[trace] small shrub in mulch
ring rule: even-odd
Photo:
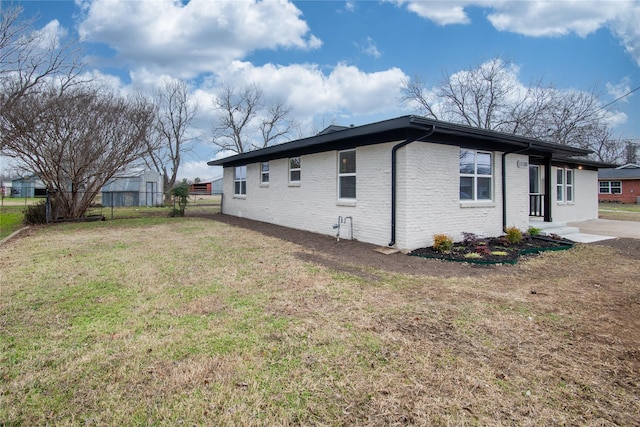
[[[420,248],[408,253],[413,256],[479,264],[515,264],[522,255],[535,254],[546,251],[553,251],[569,249],[573,246],[573,242],[557,237],[536,237],[524,234],[519,242],[514,242],[504,236],[491,238],[467,238],[461,242],[454,243],[450,250],[444,251],[435,249],[431,247]]]

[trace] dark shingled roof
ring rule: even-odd
[[[616,179],[620,180],[635,179],[640,179],[640,166],[636,165],[627,165],[617,168],[613,168],[599,169],[598,174],[598,179]]]

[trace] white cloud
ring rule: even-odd
[[[602,1],[598,2],[588,1],[565,0],[563,1],[546,1],[506,2],[495,8],[493,12],[488,15],[489,20],[495,28],[501,31],[508,31],[530,36],[559,36],[574,33],[582,38],[594,32],[616,17],[625,1]]]
[[[363,53],[376,59],[381,58],[382,54],[378,49],[376,44],[371,37],[367,37],[366,43],[362,45],[356,44],[356,45]]]
[[[497,30],[511,32],[534,37],[556,37],[574,33],[582,38],[602,28],[607,28],[621,40],[630,56],[640,65],[640,0],[608,0],[602,1],[580,0],[533,0],[529,1],[489,0],[456,0],[448,1],[388,0],[440,25],[461,24],[470,24],[470,19],[465,9],[471,7],[480,7],[488,10],[486,17]]]
[[[406,7],[411,11],[440,25],[461,24],[468,24],[470,21],[464,10],[464,5],[456,4],[456,2],[431,2],[409,1]],[[397,3],[405,3],[401,1]]]
[[[391,111],[397,108],[397,100],[400,94],[400,82],[407,77],[401,70],[395,67],[384,71],[368,73],[346,64],[338,64],[326,73],[316,64],[294,64],[287,66],[268,64],[258,67],[246,62],[234,61],[228,69],[220,74],[223,80],[232,84],[242,85],[246,82],[254,82],[260,86],[267,98],[282,100],[292,108],[295,115],[307,121],[313,117],[347,113],[354,116],[375,114]]]
[[[640,66],[640,1],[636,2],[633,2],[627,7],[621,10],[617,17],[610,23],[611,30],[622,42],[628,54],[635,60],[637,65]]]
[[[38,47],[45,51],[49,50],[52,46],[59,48],[62,40],[68,35],[68,30],[61,26],[59,20],[53,20],[48,23],[40,30],[34,32],[35,37],[41,43]]]
[[[209,72],[232,60],[242,58],[256,49],[294,48],[299,49],[315,49],[321,46],[322,41],[310,33],[307,23],[301,19],[301,11],[288,1],[224,1],[192,0],[185,4],[171,0],[77,0],[83,11],[83,19],[79,27],[80,38],[84,41],[105,43],[115,50],[122,59],[150,69],[161,70],[170,74],[191,77],[204,72]]]
[[[222,167],[216,166],[208,166],[206,161],[189,161],[181,164],[179,171],[179,179],[193,180],[199,177],[201,181],[206,182],[216,179],[222,176]]]
[[[347,0],[345,3],[345,9],[350,12],[351,12],[355,11],[356,7],[356,3],[355,0]]]
[[[625,78],[619,84],[606,83],[606,88],[607,92],[611,95],[613,99],[617,99],[622,97],[626,95],[631,91],[630,82],[629,78]],[[627,98],[622,98],[619,102],[628,102]]]

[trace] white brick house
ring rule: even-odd
[[[446,233],[459,241],[464,231],[483,236],[501,236],[505,227],[514,226],[526,231],[531,215],[566,221],[597,219],[597,163],[570,158],[586,155],[588,151],[557,144],[412,116],[405,116],[364,126],[345,128],[333,126],[315,136],[208,162],[224,168],[223,213],[323,234],[336,235],[335,225],[340,224],[340,237],[407,250],[431,245],[435,233]]]

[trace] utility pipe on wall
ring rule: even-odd
[[[430,130],[425,134],[412,138],[410,138],[396,145],[392,148],[391,171],[391,222],[391,240],[388,245],[390,247],[395,245],[396,241],[396,163],[397,151],[411,143],[431,136],[435,131],[435,125],[432,125]],[[425,140],[420,142],[426,142]]]

